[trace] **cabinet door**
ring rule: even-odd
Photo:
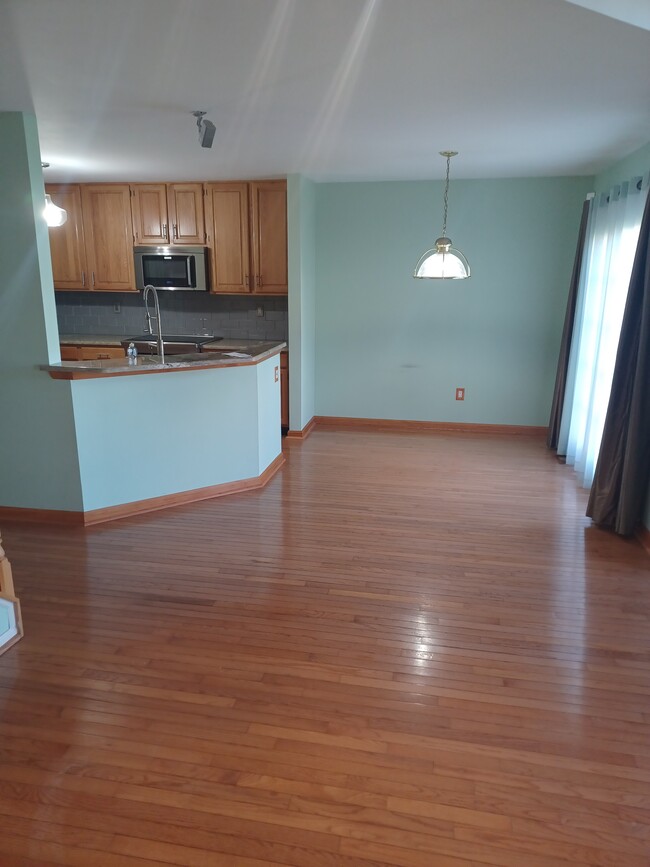
[[[92,345],[80,346],[80,360],[96,360],[116,358],[125,358],[125,351],[121,347]]]
[[[203,206],[203,185],[200,183],[168,184],[167,189],[168,209],[170,224],[170,239],[172,243],[183,244],[206,244]]]
[[[83,360],[81,354],[81,346],[60,345],[60,349],[61,361],[72,361]]]
[[[47,185],[46,192],[51,196],[54,203],[67,211],[67,221],[62,226],[50,227],[49,234],[54,284],[56,290],[81,290],[90,288],[89,272],[87,268],[82,217],[82,205],[80,187],[76,185]]]
[[[132,198],[133,235],[136,245],[159,245],[168,244],[170,239],[166,189],[165,184],[139,184],[131,186]]]
[[[250,183],[251,204],[252,258],[255,294],[288,294],[286,181],[262,181]]]
[[[206,184],[206,213],[208,217],[208,242],[212,250],[211,261],[212,265],[211,286],[211,293],[247,293],[251,292],[250,266],[248,192],[248,185],[244,183],[224,183]]]
[[[91,275],[91,288],[96,290],[113,291],[135,291],[132,224],[130,194],[129,186],[118,184],[90,184],[82,186],[82,204],[87,260]]]

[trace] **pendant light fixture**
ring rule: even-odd
[[[50,194],[45,194],[45,206],[43,211],[43,215],[46,221],[47,227],[57,227],[63,225],[67,220],[67,211],[64,209],[56,205],[52,200]],[[42,169],[49,168],[50,164],[46,162],[41,162]]]
[[[66,210],[56,205],[52,200],[50,194],[45,194],[45,205],[43,213],[48,227],[57,227],[63,225],[67,220],[67,214]]]
[[[458,153],[454,151],[444,151],[439,153],[447,159],[444,197],[444,214],[442,236],[436,239],[434,248],[427,250],[418,261],[413,276],[422,279],[465,279],[470,277],[470,266],[464,254],[459,250],[453,247],[451,239],[447,237],[447,222],[450,160]]]

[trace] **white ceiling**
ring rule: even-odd
[[[634,19],[634,6],[648,7],[648,0],[596,0],[585,4],[561,0],[0,0],[0,110],[34,111],[38,121],[43,159],[52,163],[45,180],[166,180],[272,177],[297,172],[319,180],[440,178],[445,168],[439,150],[458,149],[451,177],[496,177],[591,174],[650,140],[650,31],[584,7],[589,4],[615,16],[617,7]],[[211,151],[199,147],[193,109],[204,109],[218,128]]]

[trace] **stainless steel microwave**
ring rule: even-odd
[[[146,285],[151,285],[159,290],[182,291],[205,291],[209,289],[207,251],[205,247],[191,246],[135,246],[134,251],[136,289],[143,290]]]

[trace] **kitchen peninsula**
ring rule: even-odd
[[[280,420],[280,353],[285,343],[256,341],[238,343],[235,350],[228,343],[221,351],[169,356],[162,364],[157,356],[63,362],[40,367],[72,392],[83,510],[68,517],[86,525],[120,517],[263,486],[282,464]]]

